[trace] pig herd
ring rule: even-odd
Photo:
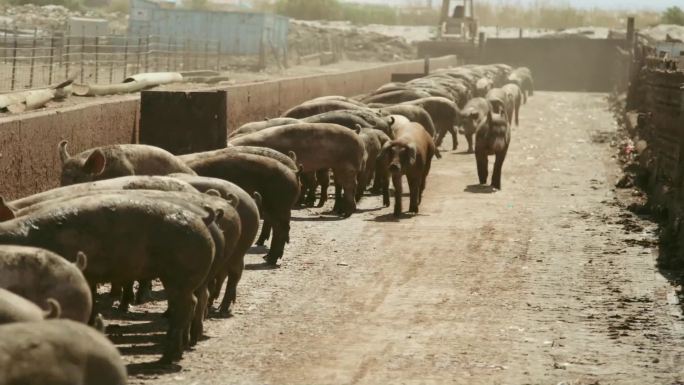
[[[366,95],[350,98],[339,96],[320,97],[295,106],[277,118],[246,124],[232,131],[225,149],[177,156],[157,147],[131,144],[104,146],[70,155],[66,140],[57,147],[62,164],[61,187],[12,201],[0,201],[0,301],[0,384],[126,384],[126,370],[116,349],[98,330],[104,326],[95,301],[99,284],[111,284],[110,295],[118,301],[118,311],[126,312],[131,302],[148,300],[154,279],[161,281],[167,300],[168,329],[160,363],[174,363],[203,336],[203,320],[210,315],[227,316],[235,300],[244,265],[244,256],[253,244],[271,243],[264,263],[275,266],[289,240],[291,210],[299,206],[325,205],[332,180],[335,214],[348,218],[364,194],[382,195],[383,205],[390,206],[390,179],[394,188],[394,215],[402,215],[402,180],[405,175],[410,194],[408,212],[418,212],[433,158],[441,158],[438,147],[449,132],[452,138],[452,150],[457,148],[459,130],[475,155],[479,183],[487,183],[489,155],[496,156],[491,186],[501,189],[501,169],[511,138],[511,124],[518,124],[518,108],[534,93],[530,70],[501,64],[443,69],[405,83],[389,83]],[[217,312],[210,311],[215,302],[219,302]]]

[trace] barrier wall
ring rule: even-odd
[[[7,199],[13,199],[58,186],[61,167],[56,145],[62,140],[69,140],[69,152],[75,153],[97,146],[121,143],[138,143],[140,95],[96,99],[88,103],[0,118],[0,195]],[[409,72],[423,72],[424,60],[416,60],[377,66],[362,70],[294,78],[224,87],[209,88],[204,90],[220,89],[228,91],[228,130],[232,129],[244,123],[277,116],[283,111],[303,101],[320,96],[335,94],[349,96],[368,92],[389,81],[392,73]],[[455,56],[431,59],[431,68],[436,69],[458,64]]]
[[[483,63],[506,63],[513,66],[526,66],[532,70],[536,89],[554,91],[574,91],[607,92],[611,91],[615,84],[619,83],[624,72],[623,62],[626,58],[620,54],[618,48],[625,45],[625,40],[610,39],[564,38],[524,38],[520,39],[487,39],[482,59]]]

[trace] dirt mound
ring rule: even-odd
[[[386,61],[412,59],[416,57],[416,48],[401,37],[382,34],[368,31],[364,31],[352,26],[345,28],[328,27],[323,24],[293,21],[290,23],[289,44],[296,50],[301,50],[303,54],[307,54],[306,50],[321,46],[327,50],[332,50],[330,46],[336,44],[343,52],[347,59],[354,61]]]
[[[68,20],[72,17],[99,18],[108,20],[111,33],[126,33],[128,15],[115,12],[109,12],[102,10],[75,11],[59,5],[50,5],[40,6],[31,4],[16,6],[0,4],[0,28],[10,30],[16,28],[19,30],[28,30],[33,31],[34,27],[38,29],[39,33],[47,33],[51,31],[65,31],[68,26]]]

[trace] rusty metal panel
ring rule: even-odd
[[[227,140],[227,90],[217,91],[178,92],[170,91],[143,91],[141,95],[140,130],[140,143],[161,147],[174,154],[178,155],[224,148]]]

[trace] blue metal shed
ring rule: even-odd
[[[282,16],[268,13],[246,12],[220,12],[165,8],[154,2],[145,0],[131,0],[131,11],[129,23],[129,33],[133,35],[154,35],[181,39],[204,40],[213,40],[221,42],[221,53],[239,55],[256,55],[260,53],[263,43],[268,51],[271,46],[281,55],[285,55],[287,51],[287,38],[289,23],[289,18]]]

